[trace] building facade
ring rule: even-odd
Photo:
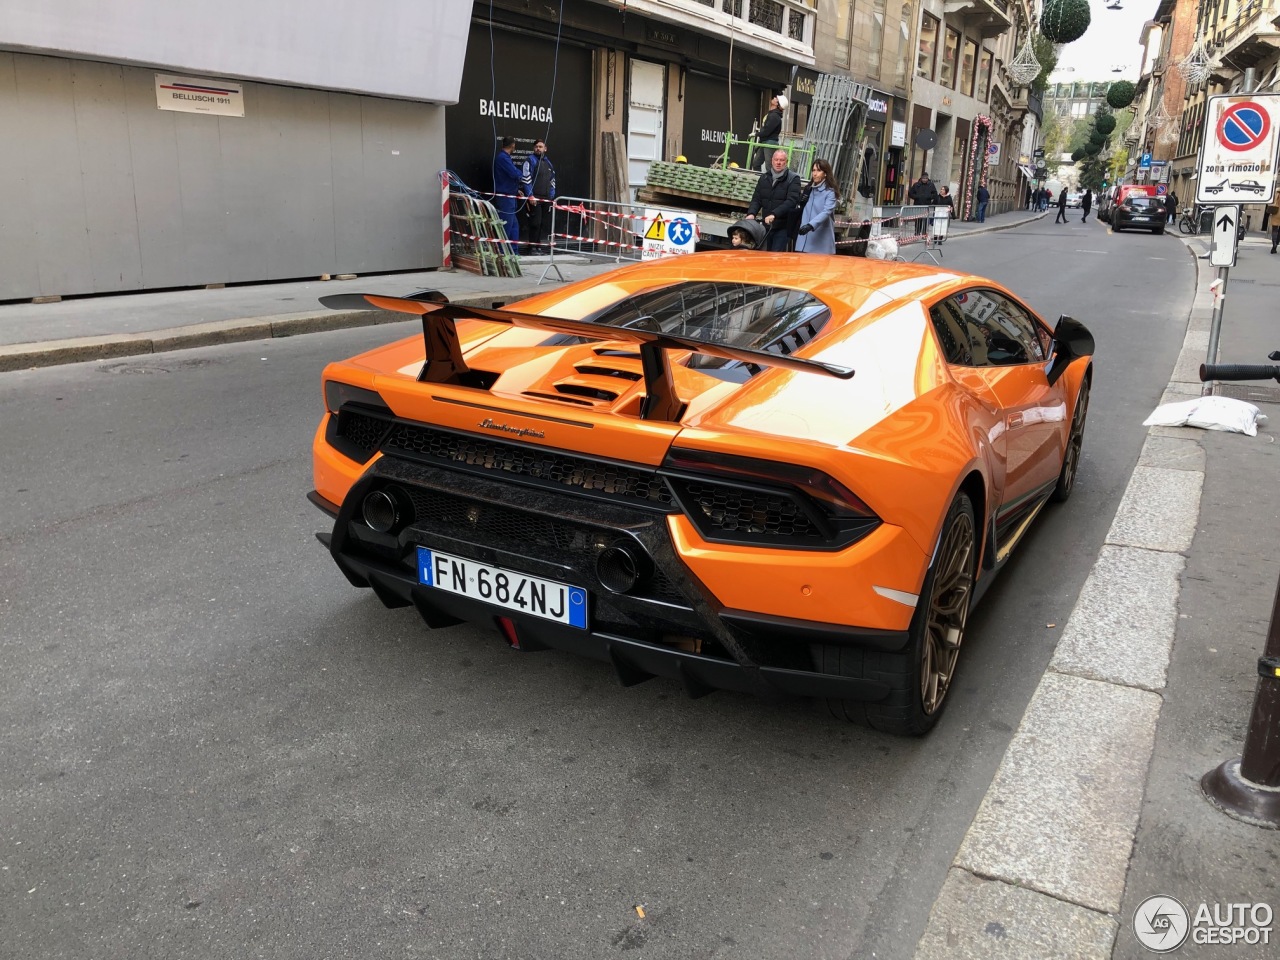
[[[685,156],[691,163],[706,166],[723,152],[728,131],[745,138],[767,110],[770,96],[788,89],[796,78],[814,77],[813,41],[818,29],[817,0],[567,0],[559,8],[529,0],[477,0],[470,12],[469,39],[459,101],[446,112],[448,165],[471,186],[486,190],[491,186],[493,155],[502,136],[515,137],[517,160],[539,139],[545,140],[557,171],[557,191],[563,196],[622,201],[643,185],[649,162]],[[798,91],[787,121],[803,108],[804,92]],[[745,152],[732,158],[745,163]]]
[[[376,17],[354,30],[348,9],[334,0],[280,0],[271,4],[229,0],[217,14],[151,0],[93,6],[71,0],[0,0],[0,279],[0,300],[433,267],[441,263],[441,210],[437,171],[444,165],[445,104],[457,99],[470,4],[463,0],[399,6],[393,22]],[[387,56],[388,36],[404,55]]]
[[[921,0],[919,12],[907,133],[906,179],[911,182],[926,171],[937,184],[949,184],[956,199],[957,216],[971,216],[979,185],[986,185],[991,196],[990,214],[1019,206],[1027,174],[1019,166],[1028,101],[1023,89],[1010,78],[1006,65],[1032,23],[1032,8],[1028,3],[999,0]]]

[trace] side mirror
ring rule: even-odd
[[[1084,325],[1070,317],[1063,315],[1059,319],[1053,333],[1053,355],[1047,374],[1049,385],[1055,384],[1070,364],[1081,357],[1092,356],[1095,350],[1095,344],[1093,336]]]

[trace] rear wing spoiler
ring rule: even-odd
[[[469,370],[462,353],[455,322],[470,319],[611,342],[637,344],[643,370],[646,396],[641,408],[642,419],[678,422],[684,408],[676,393],[667,351],[678,350],[745,363],[850,379],[855,371],[849,367],[758,350],[709,343],[690,338],[642,329],[606,326],[589,322],[556,318],[503,309],[488,309],[450,304],[444,294],[437,291],[424,291],[404,298],[358,293],[333,295],[319,298],[324,307],[337,310],[380,309],[422,316],[426,360],[417,380],[429,383],[464,384]]]

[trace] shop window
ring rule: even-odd
[[[954,89],[956,80],[956,65],[960,44],[960,36],[957,31],[947,28],[946,33],[945,45],[938,80],[941,85]]]
[[[929,80],[933,79],[937,49],[938,35],[940,27],[939,19],[924,12],[917,48],[917,76]]]
[[[967,39],[964,42],[961,64],[961,92],[969,96],[974,96],[975,77],[977,58],[977,45],[973,40]]]
[[[979,69],[980,83],[978,99],[985,102],[989,99],[992,76],[993,56],[989,50],[983,50],[980,56],[980,64]]]

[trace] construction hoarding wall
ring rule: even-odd
[[[544,139],[557,174],[557,192],[564,196],[589,196],[591,176],[591,51],[575,44],[548,39],[485,25],[472,26],[458,103],[445,111],[449,166],[473,189],[492,189],[492,162],[500,137],[511,136],[517,140],[514,157],[519,166],[537,139]]]
[[[231,80],[243,79],[442,103],[455,102],[472,6],[471,0],[433,0],[421,3],[376,3],[357,7],[343,0],[225,0],[213,8],[164,0],[105,2],[98,0],[0,0],[0,49],[151,66]]]
[[[245,82],[243,118],[158,110],[155,70],[105,63],[0,52],[0,220],[0,299],[307,277],[328,273],[410,270],[441,265],[441,210],[437,175],[444,163],[444,108],[438,105]]]

